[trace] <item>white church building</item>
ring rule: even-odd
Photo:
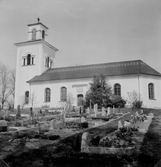
[[[72,95],[74,99],[73,106],[77,106],[81,105],[82,100],[85,96],[86,92],[89,88],[94,76],[98,76],[101,74],[107,77],[108,82],[111,86],[113,90],[114,94],[119,95],[126,99],[128,98],[128,93],[135,91],[141,95],[141,99],[144,107],[153,108],[161,108],[161,74],[147,64],[140,60],[107,63],[76,66],[58,68],[54,68],[54,60],[56,56],[58,49],[47,42],[45,40],[47,33],[48,28],[40,22],[32,24],[28,24],[28,40],[24,42],[16,43],[17,49],[16,75],[15,98],[15,108],[19,105],[23,105],[26,109],[32,106],[37,107],[47,106],[52,107],[59,107],[61,102],[66,101],[68,94]]]

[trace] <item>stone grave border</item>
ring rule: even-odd
[[[81,152],[84,153],[88,153],[103,154],[110,154],[125,155],[129,155],[133,154],[136,149],[134,145],[134,147],[120,148],[105,147],[101,147],[100,145],[100,147],[86,146],[81,146]],[[142,132],[144,134],[147,132],[152,121],[153,116],[147,116],[147,120],[148,120],[146,127],[147,125],[147,128],[144,132],[143,130],[139,128],[139,132]],[[102,140],[103,138],[107,138],[106,137],[116,133],[118,130],[115,131],[110,133],[106,136],[101,139]],[[145,134],[142,140],[143,142],[143,140],[145,136]]]

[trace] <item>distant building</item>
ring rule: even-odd
[[[67,95],[70,94],[74,97],[74,106],[82,105],[82,100],[85,96],[86,92],[89,88],[94,76],[102,74],[108,78],[108,82],[111,86],[115,94],[121,96],[125,99],[129,98],[128,97],[128,93],[134,90],[141,94],[141,98],[143,101],[144,107],[161,108],[161,74],[140,60],[118,62],[98,64],[87,65],[66,67],[58,68],[54,68],[54,61],[56,53],[59,50],[44,40],[47,35],[48,28],[40,22],[32,24],[28,24],[28,41],[24,42],[16,43],[17,49],[16,83],[15,94],[15,107],[18,105],[23,105],[27,108],[31,106],[31,101],[33,102],[35,107],[49,106],[50,107],[56,107],[60,106],[60,102],[63,102],[67,100]]]

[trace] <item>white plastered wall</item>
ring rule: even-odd
[[[36,104],[34,104],[38,107],[40,107],[44,105],[49,105],[47,106],[54,107],[59,106],[60,102],[60,91],[61,87],[65,86],[67,89],[67,93],[68,93],[72,94],[75,100],[73,105],[76,106],[77,106],[77,95],[82,93],[85,98],[86,91],[89,90],[90,86],[90,83],[92,83],[93,78],[87,78],[85,79],[77,79],[61,80],[57,81],[43,82],[31,83],[31,92],[34,93],[37,98]],[[127,77],[123,76],[125,77],[109,77],[108,80],[109,85],[113,88],[114,84],[119,83],[121,86],[121,94],[124,99],[127,99],[128,95],[128,92],[132,92],[134,90],[138,91],[138,87],[137,76],[131,76]],[[47,103],[44,101],[45,97],[45,88],[50,88],[51,90],[51,102],[47,102]]]
[[[161,108],[161,77],[147,75],[143,75],[141,76],[140,77],[140,92],[143,102],[144,107],[151,108]],[[154,85],[154,99],[149,99],[148,89],[148,85],[149,83],[153,83]]]

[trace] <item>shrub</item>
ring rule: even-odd
[[[133,104],[133,108],[137,109],[141,109],[143,104],[143,101],[141,101],[137,100],[139,101],[134,101]]]
[[[128,101],[127,99],[128,103],[132,109],[140,109],[142,107],[143,103],[144,102],[139,99],[141,99],[141,95],[134,90],[133,92],[128,92]]]
[[[125,107],[126,102],[122,97],[117,95],[113,95],[112,100],[112,107],[113,105],[117,108],[121,107],[121,108]]]

